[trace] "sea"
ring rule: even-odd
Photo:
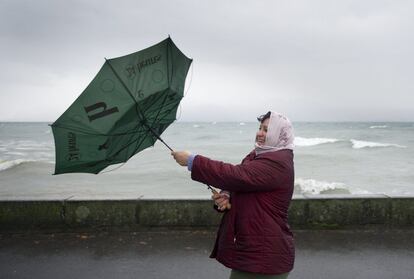
[[[99,174],[69,174],[53,175],[55,164],[55,151],[53,135],[49,123],[0,122],[0,200],[26,200],[99,199],[150,199],[155,198],[200,199],[208,198],[212,195],[205,185],[191,180],[190,172],[176,163],[165,146],[157,141],[155,145],[137,154],[125,163],[108,167]],[[320,194],[329,195],[343,194],[360,195],[380,194],[395,197],[414,195],[414,123],[410,122],[337,122],[294,122],[295,140],[294,160],[295,168],[295,183],[294,194],[307,196]],[[253,149],[255,134],[258,128],[258,122],[175,122],[162,134],[162,138],[175,150],[186,150],[217,160],[238,164]]]

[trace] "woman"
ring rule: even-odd
[[[210,257],[215,258],[224,265],[232,269],[230,278],[286,278],[293,268],[294,260],[294,245],[292,233],[287,222],[287,214],[293,191],[294,182],[293,145],[294,138],[291,122],[284,116],[275,112],[270,112],[259,117],[260,127],[256,135],[255,149],[247,155],[239,165],[234,165],[213,160],[200,155],[193,155],[186,151],[171,152],[174,158],[181,166],[188,166],[192,179],[222,189],[222,193],[213,195],[219,210],[225,210],[217,235],[216,243]]]

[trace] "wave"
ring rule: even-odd
[[[0,161],[0,171],[3,171],[14,167],[20,165],[24,163],[32,162],[36,162],[33,160],[29,160],[19,159],[15,159],[17,160],[7,161]]]
[[[352,148],[357,149],[367,148],[384,147],[391,147],[406,148],[406,146],[401,145],[397,144],[387,143],[380,143],[374,142],[364,141],[352,139],[351,138]]]
[[[313,146],[321,144],[330,143],[334,143],[340,141],[339,139],[331,138],[309,138],[295,137],[295,139],[294,144],[297,146]]]
[[[207,140],[205,141],[213,140],[217,139],[217,136],[213,135],[201,135],[203,136],[199,136],[194,139],[197,140]]]
[[[336,182],[332,182],[320,181],[313,179],[305,179],[299,178],[295,180],[295,191],[296,191],[302,194],[349,194],[351,193],[346,187],[344,183]]]
[[[0,145],[3,147],[22,148],[30,148],[34,149],[41,148],[50,148],[55,145],[53,141],[48,141],[38,142],[27,140],[8,140],[4,141],[0,140]]]
[[[387,125],[373,125],[375,126],[371,126],[368,128],[375,129],[384,129],[388,127]]]
[[[26,156],[27,154],[22,152],[12,151],[6,151],[5,154],[10,155],[22,156]]]
[[[44,146],[46,147],[16,147],[13,149],[18,150],[25,150],[42,151],[48,151],[52,150],[52,149],[51,145],[50,147],[48,146]]]

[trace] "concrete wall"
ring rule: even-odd
[[[0,201],[0,230],[5,231],[37,229],[60,229],[64,230],[79,229],[92,229],[112,227],[130,229],[136,229],[158,227],[213,227],[218,225],[222,214],[212,209],[212,200],[175,200],[159,199],[147,200],[143,199],[127,200],[78,200],[69,199],[58,201],[20,201],[14,200]],[[359,196],[351,195],[314,195],[310,196],[294,196],[289,212],[289,223],[293,229],[340,229],[368,227],[372,226],[390,228],[414,227],[414,197],[389,197],[382,195]]]

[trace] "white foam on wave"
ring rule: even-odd
[[[19,159],[15,159],[17,160],[7,161],[0,161],[0,171],[3,171],[14,167],[24,163],[30,162],[34,162],[34,160],[29,160]]]
[[[362,195],[373,194],[373,193],[369,191],[364,189],[356,188],[357,189],[353,189],[352,194],[357,195]]]
[[[401,145],[397,144],[387,143],[380,143],[374,142],[364,141],[352,139],[351,138],[352,148],[357,149],[367,148],[386,147],[393,147],[402,148],[406,148],[406,146]]]
[[[349,190],[345,187],[345,183],[335,182],[320,181],[313,179],[306,179],[298,178],[296,179],[295,180],[295,187],[299,187],[300,188],[300,192],[304,194],[319,194],[322,192],[332,190]]]
[[[18,150],[23,150],[38,151],[48,151],[52,149],[52,147],[16,147],[13,149]]]
[[[5,153],[5,154],[10,155],[22,156],[26,156],[28,154],[21,152],[12,151],[8,151],[6,152]]]
[[[43,149],[48,148],[50,149],[53,145],[53,141],[47,141],[39,142],[24,140],[14,141],[16,140],[9,140],[7,141],[0,141],[0,146],[5,147],[19,149]]]
[[[42,148],[49,147],[54,143],[50,142],[42,142],[24,141],[19,141],[12,144],[18,148]]]
[[[37,152],[34,154],[32,154],[32,156],[36,156],[36,158],[45,159],[49,159],[49,158],[54,156],[55,154],[51,152]]]
[[[334,143],[340,141],[339,139],[331,138],[311,138],[295,137],[294,144],[297,146],[313,146],[321,144],[332,143]]]
[[[239,125],[242,126],[247,125],[243,122],[240,122]]]
[[[374,126],[370,126],[369,128],[374,129],[384,129],[388,127],[387,125],[372,125]]]

